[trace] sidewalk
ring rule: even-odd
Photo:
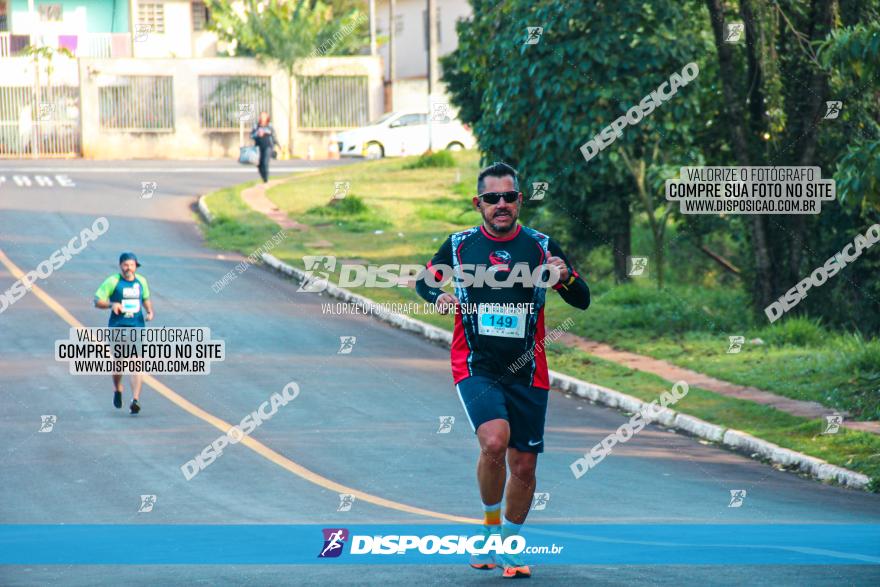
[[[685,380],[691,385],[723,395],[767,405],[791,415],[814,419],[822,419],[826,416],[836,413],[846,416],[846,412],[837,412],[816,402],[812,402],[792,399],[753,387],[742,386],[728,382],[660,360],[630,352],[615,349],[608,345],[567,333],[557,339],[565,344],[577,348],[602,359],[610,361],[632,369],[657,375],[669,381]],[[852,429],[880,434],[880,422],[849,421],[844,419],[842,426]]]

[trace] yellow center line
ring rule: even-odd
[[[250,436],[246,436],[239,442],[264,458],[305,480],[334,492],[351,494],[360,500],[390,509],[458,523],[477,524],[483,522],[478,519],[452,515],[416,507],[380,497],[343,485],[314,472],[293,461]],[[151,375],[145,374],[143,378],[144,383],[173,403],[195,417],[226,433],[233,425],[213,415],[192,403]],[[66,308],[35,284],[29,288],[45,305],[69,325],[75,328],[85,328]],[[9,259],[0,248],[0,261],[17,280],[24,278],[24,272]]]

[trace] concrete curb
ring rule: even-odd
[[[786,467],[795,468],[822,481],[834,481],[840,485],[865,490],[871,479],[867,476],[826,462],[820,459],[787,449],[740,431],[721,427],[665,407],[654,421],[665,427],[681,431],[740,452]],[[452,333],[407,316],[386,310],[383,306],[324,280],[317,279],[310,274],[281,261],[269,253],[262,253],[261,258],[267,265],[301,283],[301,287],[312,285],[330,297],[356,305],[365,313],[394,326],[417,334],[430,341],[448,346],[452,345]],[[549,371],[551,387],[632,414],[651,404],[632,396],[560,373]],[[207,223],[211,223],[214,219],[201,196],[197,207]]]
[[[214,219],[205,201],[206,196],[202,195],[198,200],[197,208],[199,212],[207,224],[212,224]]]

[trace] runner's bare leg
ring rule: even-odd
[[[510,433],[508,421],[501,419],[494,419],[480,425],[477,432],[481,450],[477,466],[477,476],[480,493],[483,503],[488,505],[500,503],[503,495],[506,475],[505,457]]]

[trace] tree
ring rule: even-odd
[[[663,139],[663,158],[673,161],[687,144],[675,127],[695,118],[695,96],[690,87],[680,90],[673,99],[630,128],[607,149],[587,162],[579,148],[700,54],[705,44],[697,38],[693,17],[673,0],[650,2],[513,1],[500,4],[484,0],[473,0],[473,18],[458,24],[459,43],[457,50],[442,60],[444,80],[461,119],[472,126],[486,161],[505,160],[520,168],[528,190],[530,182],[547,181],[550,187],[543,202],[526,202],[525,218],[540,217],[544,227],[559,227],[583,247],[611,246],[616,280],[626,282],[634,198],[639,181],[618,154],[618,149],[627,149],[627,159],[653,165],[661,160],[649,161],[652,144]],[[530,26],[543,29],[537,42],[528,42]],[[654,205],[641,199],[637,203],[653,216]],[[662,229],[655,233],[662,247]]]
[[[211,13],[210,29],[217,33],[219,38],[229,42],[236,53],[254,56],[260,60],[275,62],[288,76],[288,106],[289,138],[288,153],[292,154],[296,110],[293,101],[294,71],[302,60],[315,56],[346,54],[363,41],[363,32],[357,34],[358,24],[364,21],[362,12],[354,8],[351,1],[337,0],[336,4],[349,12],[335,15],[333,6],[316,0],[237,0],[231,3],[226,0],[208,0]]]
[[[820,166],[827,177],[840,160],[855,162],[868,157],[873,147],[840,130],[848,125],[832,120],[823,120],[827,100],[832,100],[830,80],[841,77],[841,68],[849,67],[829,42],[843,26],[857,22],[877,22],[877,3],[828,0],[799,0],[783,3],[760,0],[705,0],[714,31],[717,59],[725,98],[723,111],[727,124],[731,163],[745,165]],[[755,309],[760,310],[787,290],[824,258],[812,248],[819,226],[828,226],[827,217],[838,218],[833,224],[852,233],[857,228],[835,204],[829,202],[822,210],[821,218],[798,215],[750,216],[751,287]],[[741,21],[745,27],[745,44],[725,43],[725,24]],[[853,89],[837,84],[837,96],[846,95],[849,109],[871,108]],[[868,60],[872,42],[876,59],[876,41],[864,37],[864,58]],[[820,62],[818,49],[823,45],[827,52],[825,63]],[[844,195],[859,182],[843,183]],[[861,93],[872,84],[861,83]],[[843,45],[853,40],[838,39]]]

